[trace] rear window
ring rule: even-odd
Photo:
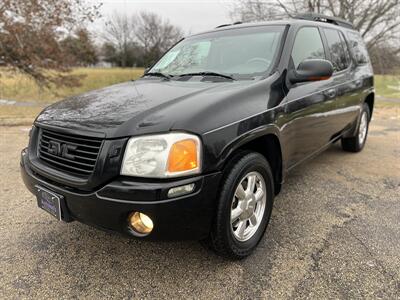
[[[361,65],[362,64],[366,64],[369,62],[367,49],[359,33],[353,32],[347,32],[347,36],[349,44],[350,50],[357,64]]]
[[[340,32],[334,29],[324,29],[325,34],[328,44],[330,52],[331,59],[330,59],[333,65],[334,71],[337,72],[346,69],[350,63],[350,59],[347,47],[343,37],[341,37]]]

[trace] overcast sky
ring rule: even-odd
[[[184,30],[185,34],[194,33],[211,29],[219,25],[231,22],[229,12],[232,5],[232,1],[218,0],[214,1],[206,0],[147,0],[90,0],[96,3],[100,2],[103,3],[101,10],[104,19],[106,16],[111,14],[115,11],[119,13],[125,13],[129,14],[141,11],[145,11],[154,12],[165,18],[169,19],[171,23],[179,26]],[[96,27],[100,26],[101,22],[99,20],[95,25]]]

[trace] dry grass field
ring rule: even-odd
[[[49,89],[42,89],[36,85],[34,81],[24,75],[11,72],[4,69],[0,69],[0,99],[15,100],[20,101],[50,103],[65,98],[65,97],[80,94],[92,90],[100,88],[117,83],[135,79],[142,75],[144,70],[140,68],[76,68],[72,70],[71,74],[75,75],[82,76],[81,83],[79,87],[70,88],[66,87],[61,88],[53,86]]]

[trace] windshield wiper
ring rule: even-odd
[[[144,74],[143,77],[148,76],[160,77],[168,79],[171,79],[171,76],[170,75],[159,72],[151,72]]]
[[[235,80],[234,78],[228,75],[223,74],[214,72],[203,71],[205,72],[190,73],[178,75],[179,77],[194,76],[212,76],[225,78],[231,80]]]

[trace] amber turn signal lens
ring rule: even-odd
[[[198,157],[197,144],[195,140],[190,139],[186,139],[178,142],[172,145],[169,155],[168,164],[168,172],[173,173],[186,171],[196,169],[199,165],[198,161]]]

